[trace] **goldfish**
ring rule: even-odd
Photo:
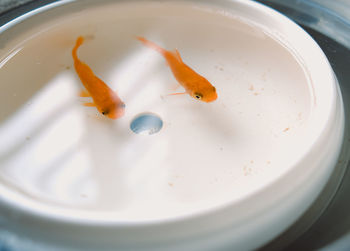
[[[171,95],[182,94],[187,93],[194,98],[206,102],[211,102],[217,100],[217,95],[216,88],[205,78],[197,73],[187,65],[183,61],[178,50],[170,51],[165,49],[150,41],[143,37],[135,37],[146,46],[160,53],[164,57],[172,72],[177,81],[184,87],[185,91],[184,93],[175,93]]]
[[[76,72],[87,91],[87,93],[81,96],[91,96],[94,102],[83,104],[86,106],[95,106],[100,113],[112,119],[116,119],[121,117],[124,115],[125,105],[116,93],[105,83],[95,75],[90,67],[85,63],[79,60],[77,53],[78,48],[83,44],[84,38],[81,36],[77,38],[76,43],[72,51],[72,56],[74,61],[74,65]]]

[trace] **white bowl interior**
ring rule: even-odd
[[[3,197],[25,207],[58,215],[124,221],[143,221],[172,218],[196,213],[228,203],[237,203],[274,182],[293,168],[309,149],[324,125],[335,90],[325,84],[315,86],[307,64],[309,59],[298,58],[299,51],[292,48],[278,30],[268,30],[265,16],[237,8],[231,13],[189,3],[123,2],[85,5],[81,2],[72,4],[72,11],[51,16],[43,14],[8,28],[9,38],[1,35],[0,102],[2,108],[0,112],[0,187]],[[76,96],[82,87],[74,69],[71,54],[76,38],[81,35],[88,38],[78,51],[79,57],[91,67],[95,73],[117,92],[126,105],[126,115],[115,121],[104,118],[96,110],[81,105],[86,99]],[[218,100],[209,104],[198,102],[187,95],[175,96],[166,95],[181,90],[162,57],[139,43],[134,36],[143,36],[170,50],[177,48],[186,63],[209,80],[218,90]],[[139,135],[130,131],[130,124],[135,116],[145,112],[156,113],[163,120],[163,129],[152,135]],[[84,11],[77,11],[79,3]]]

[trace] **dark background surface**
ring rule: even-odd
[[[5,12],[10,9],[26,3],[33,1],[34,0],[0,0],[0,14],[4,12]]]

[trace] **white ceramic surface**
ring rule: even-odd
[[[256,248],[276,236],[297,219],[312,203],[327,181],[337,158],[343,132],[343,116],[342,103],[336,80],[326,58],[313,40],[296,25],[276,12],[250,1],[189,1],[185,2],[149,1],[63,1],[26,15],[1,28],[0,47],[0,103],[2,107],[0,115],[0,185],[3,215],[13,228],[33,239],[68,246],[91,247],[110,246],[122,248],[171,248],[175,250],[232,248],[247,249]],[[126,115],[115,122],[98,114],[95,108],[88,108],[81,105],[84,99],[76,97],[82,86],[72,66],[71,50],[78,35],[83,35],[88,38],[79,51],[79,57],[88,64],[98,76],[115,89],[126,104]],[[207,78],[218,90],[218,100],[209,104],[196,101],[188,96],[166,96],[180,89],[160,54],[142,46],[135,38],[142,35],[168,49],[178,48],[185,62]],[[136,134],[130,130],[130,123],[135,116],[144,112],[156,113],[163,121],[163,128],[157,133],[149,136]]]

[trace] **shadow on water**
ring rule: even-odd
[[[114,121],[98,116],[94,119],[82,115],[82,135],[77,142],[71,144],[60,152],[55,153],[52,159],[45,163],[36,180],[40,183],[43,189],[47,189],[50,184],[55,183],[54,178],[59,174],[65,171],[63,168],[64,164],[72,160],[79,151],[82,150],[87,153],[90,171],[98,191],[98,195],[90,206],[96,205],[107,201],[111,201],[110,205],[116,204],[110,199],[123,193],[123,189],[127,187],[121,178],[124,171],[118,158],[110,153],[116,152],[114,148],[114,142],[118,142],[119,150],[123,150],[123,145],[128,143],[130,135],[118,127],[118,121]],[[24,107],[33,98],[35,103],[35,97],[42,89],[46,88],[47,83],[57,75],[62,72],[62,68],[57,68],[50,71],[46,71],[38,77],[38,80],[32,79],[27,81],[32,85],[21,93],[21,84],[22,76],[15,76],[15,87],[11,86],[6,90],[0,94],[5,99],[13,92],[17,93],[16,99],[11,101],[7,107],[6,111],[3,111],[0,117],[1,123],[5,123],[13,117],[18,115],[17,111]],[[34,126],[30,127],[26,135],[33,140],[40,137],[44,131],[61,121],[64,115],[70,112],[75,101],[70,102],[62,103],[40,119],[33,117],[32,122],[39,122]],[[8,161],[16,158],[27,145],[27,143],[24,138],[14,143],[0,155],[0,168],[5,168]],[[149,70],[142,73],[131,84],[127,94],[127,98],[130,102],[134,97],[133,94],[147,87],[143,84],[143,80],[152,76]],[[82,187],[84,182],[88,181],[89,177],[80,177],[76,184],[69,184],[69,191],[73,191],[74,195],[78,194],[71,189]],[[48,200],[44,199],[47,203],[59,205],[72,206],[70,202],[58,203],[52,200]],[[21,188],[17,187],[14,189],[33,197]],[[158,64],[153,66],[151,71],[160,66]],[[118,203],[122,203],[122,199],[118,198]],[[89,203],[84,204],[89,208]],[[90,109],[96,110],[95,108],[83,108]],[[82,86],[81,83],[76,83]],[[30,165],[33,163],[26,163]]]
[[[48,83],[60,73],[62,72],[63,68],[59,66],[57,67],[49,67],[42,69],[42,73],[39,68],[37,76],[28,77],[20,73],[15,73],[11,76],[12,78],[6,81],[11,81],[11,83],[3,84],[2,89],[0,93],[0,103],[1,107],[6,107],[6,109],[1,109],[0,114],[0,123],[3,123],[7,120],[13,115],[22,107],[26,106],[31,99],[38,93],[47,86],[47,82]],[[1,75],[3,71],[7,70],[0,68],[0,77],[3,78]],[[2,79],[1,81],[5,81],[7,80]],[[29,62],[34,64],[36,62]],[[27,67],[24,64],[23,67]]]
[[[49,126],[53,124],[66,112],[67,112],[72,105],[71,103],[66,103],[60,107],[55,111],[54,111],[46,116],[45,120],[43,121],[38,125],[31,131],[28,133],[28,137],[33,138],[34,138],[40,135],[45,129],[46,128],[51,127]],[[6,161],[10,159],[15,155],[20,152],[22,148],[26,146],[25,142],[23,140],[14,145],[13,147],[9,149],[4,153],[0,155],[0,169]]]

